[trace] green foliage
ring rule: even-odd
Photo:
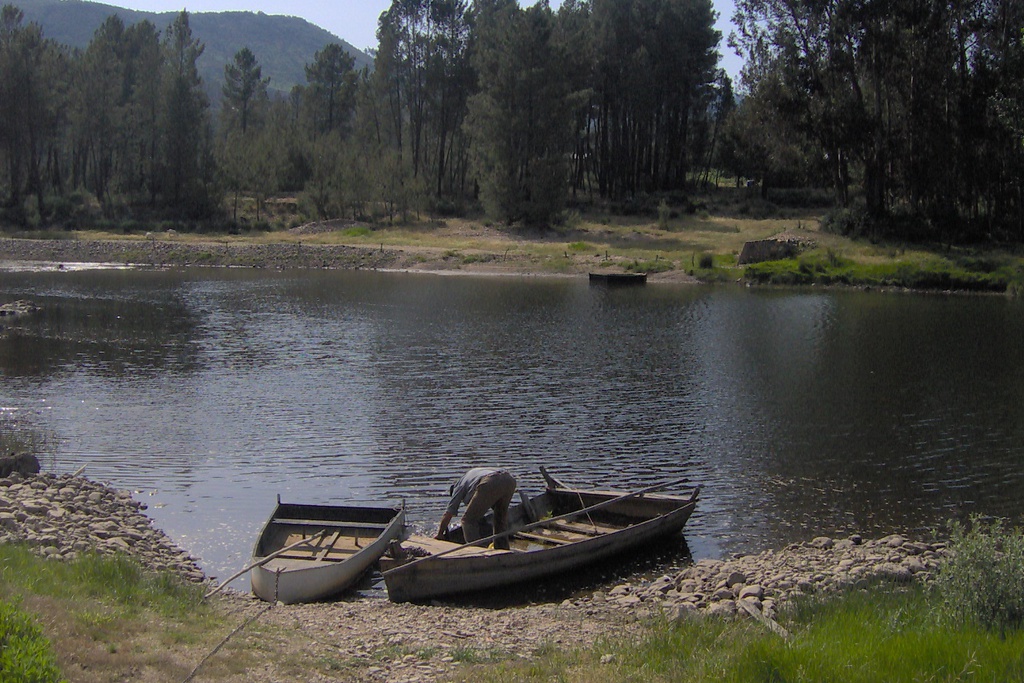
[[[247,46],[237,52],[232,62],[226,65],[224,71],[222,118],[229,127],[240,129],[242,134],[246,133],[250,124],[257,122],[257,118],[268,101],[267,87],[270,79],[262,77],[262,68],[252,51]]]
[[[868,216],[863,209],[843,208],[837,208],[825,214],[821,221],[821,228],[823,232],[856,238],[867,236],[870,223]]]
[[[922,262],[906,261],[878,264],[857,263],[830,250],[808,252],[796,258],[747,265],[744,271],[744,278],[756,283],[782,285],[832,284],[929,290],[992,292],[1006,292],[1016,276],[1009,263],[990,272],[966,269],[948,259],[935,257]]]
[[[952,557],[942,565],[937,587],[944,600],[945,613],[957,624],[973,624],[1005,634],[1010,631],[1019,631],[1024,624],[1024,531],[1018,528],[1009,530],[1000,519],[987,524],[978,516],[972,518],[969,527],[956,522],[952,526],[950,549]]]
[[[218,91],[225,66],[239,49],[247,46],[263,59],[264,75],[271,79],[270,87],[283,96],[291,87],[305,81],[304,65],[311,61],[315,52],[330,42],[338,42],[355,57],[357,70],[373,64],[367,55],[325,30],[297,17],[250,12],[231,11],[227,12],[201,12],[192,14],[192,24],[197,36],[208,47],[199,63],[200,74],[211,96]],[[73,48],[85,49],[100,25],[112,15],[117,15],[127,26],[144,21],[163,31],[174,18],[174,13],[136,11],[106,4],[57,2],[53,0],[18,0],[14,4],[24,11],[27,22],[40,22],[46,35]]]
[[[586,252],[591,251],[595,248],[584,241],[576,241],[568,244],[567,247],[569,251],[576,252]]]
[[[566,156],[569,144],[569,81],[563,67],[567,58],[563,46],[555,39],[553,14],[549,6],[541,4],[523,10],[514,4],[485,6],[478,19],[478,42],[475,62],[480,82],[480,91],[470,99],[467,123],[472,138],[471,159],[480,187],[481,201],[488,216],[509,224],[520,221],[536,225],[553,223],[565,204],[568,190]]]
[[[663,230],[670,230],[669,221],[672,216],[672,212],[666,200],[662,199],[658,206],[657,213],[658,211],[658,227]]]
[[[50,644],[43,635],[41,630],[26,613],[8,602],[0,600],[0,679],[6,683],[56,683],[63,680]]]
[[[938,618],[939,597],[924,589],[904,589],[883,584],[826,598],[801,600],[779,620],[792,636],[786,641],[750,619],[732,621],[695,616],[672,623],[657,620],[639,637],[601,643],[592,649],[570,652],[539,653],[535,661],[504,663],[470,669],[462,680],[515,681],[623,681],[711,683],[877,683],[918,683],[922,681],[1024,681],[1024,631],[1008,632],[1005,637],[968,626],[951,628]]]
[[[989,4],[984,0],[932,4],[933,12],[921,12],[918,4],[903,0],[868,6],[858,0],[764,2],[760,0],[736,0],[736,47],[748,58],[747,93],[730,130],[739,173],[760,179],[765,190],[794,183],[807,188],[817,179],[828,179],[839,204],[847,207],[855,194],[871,218],[870,225],[843,210],[832,222],[840,234],[862,234],[865,229],[899,237],[968,240],[990,239],[994,234],[1020,242],[1019,193],[1024,146],[1020,145],[1024,67],[1020,41],[1024,15],[1014,3]],[[973,47],[980,44],[989,46],[982,55]]]
[[[124,555],[111,556],[86,554],[71,562],[55,562],[45,560],[31,553],[27,547],[17,544],[2,544],[0,548],[0,595],[20,591],[30,591],[36,594],[65,598],[89,598],[109,601],[109,608],[130,613],[147,607],[169,615],[196,615],[201,608],[203,590],[201,586],[189,583],[173,573],[147,571],[135,560]]]
[[[306,109],[311,117],[311,123],[316,133],[327,134],[339,132],[343,135],[348,131],[356,102],[357,75],[354,68],[354,58],[336,43],[331,43],[315,54],[313,62],[305,68],[308,86],[305,90]]]
[[[646,273],[650,274],[669,271],[673,269],[674,265],[670,260],[659,258],[654,259],[636,260],[626,264],[623,268],[627,271],[637,273]]]

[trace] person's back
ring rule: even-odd
[[[462,518],[462,527],[466,542],[470,543],[481,538],[491,535],[484,530],[484,518],[488,509],[494,510],[494,534],[500,534],[507,530],[507,512],[516,488],[516,481],[509,472],[495,468],[477,467],[469,470],[450,489],[450,500],[439,526],[436,538],[441,539],[446,537],[450,521],[454,517],[462,503],[466,501],[466,509]],[[495,547],[509,549],[508,537],[495,539]]]

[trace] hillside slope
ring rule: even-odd
[[[190,13],[189,20],[194,36],[206,45],[199,63],[200,74],[214,102],[218,101],[224,74],[224,67],[242,47],[249,47],[262,65],[264,77],[270,77],[270,90],[287,94],[294,85],[306,83],[304,66],[313,61],[315,53],[330,43],[338,43],[355,58],[356,68],[372,67],[372,59],[363,52],[329,32],[299,17],[272,16],[261,13],[235,11],[210,13]],[[83,0],[7,0],[24,12],[26,22],[35,22],[41,26],[46,37],[76,48],[83,48],[88,45],[97,29],[111,15],[119,15],[127,26],[147,19],[162,32],[175,20],[177,12],[156,13],[132,10]]]

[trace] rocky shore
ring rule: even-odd
[[[308,655],[341,657],[359,669],[358,680],[433,681],[454,671],[471,651],[486,657],[530,659],[541,647],[583,647],[639,633],[649,619],[718,618],[757,618],[771,627],[786,603],[797,596],[828,593],[880,581],[903,583],[932,581],[947,551],[945,543],[915,541],[896,534],[878,539],[822,537],[777,550],[719,560],[701,559],[683,570],[651,580],[636,580],[554,604],[534,604],[498,610],[461,603],[393,604],[384,599],[344,596],[337,602],[276,607],[264,613],[267,606],[245,593],[228,590],[216,598],[240,620],[255,616],[300,640]],[[25,542],[39,555],[58,561],[71,559],[85,552],[126,553],[153,570],[171,570],[194,582],[208,582],[195,560],[157,529],[128,491],[117,490],[80,476],[16,473],[0,480],[0,542]],[[252,683],[275,680],[273,670],[250,676]]]
[[[57,264],[84,263],[108,263],[155,267],[195,266],[257,267],[271,269],[311,268],[316,269],[383,269],[400,267],[402,256],[400,251],[389,249],[374,249],[337,245],[324,245],[289,243],[264,244],[221,241],[187,242],[163,234],[160,239],[84,240],[22,239],[0,238],[0,260],[45,262]]]
[[[171,570],[192,581],[206,581],[205,576],[192,557],[178,547],[161,531],[152,526],[152,520],[143,513],[146,506],[132,499],[131,492],[113,489],[80,476],[43,474],[25,476],[15,473],[0,480],[0,543],[25,542],[39,555],[57,560],[70,560],[86,552],[106,554],[125,553],[137,558],[145,567],[155,570]]]
[[[896,534],[870,541],[855,535],[845,539],[821,537],[802,543],[792,544],[780,551],[769,550],[758,554],[737,556],[727,560],[702,559],[674,575],[665,575],[650,582],[617,585],[608,592],[595,592],[587,601],[633,612],[659,612],[675,618],[698,612],[726,617],[759,613],[773,620],[785,602],[800,596],[814,594],[821,595],[882,582],[908,584],[914,581],[928,582],[934,579],[947,551],[945,542],[921,543]]]

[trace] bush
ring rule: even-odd
[[[827,213],[821,221],[821,230],[824,232],[853,238],[867,236],[871,226],[870,220],[865,210],[860,208],[839,208]]]
[[[973,516],[968,529],[959,523],[953,523],[950,543],[951,557],[942,567],[937,584],[943,598],[945,614],[957,624],[973,624],[1003,633],[1024,626],[1024,533],[1019,529],[1007,530],[1000,519],[988,524]]]
[[[658,227],[663,230],[669,230],[669,222],[672,212],[667,202],[663,198],[657,207],[658,219]]]
[[[51,645],[45,638],[40,629],[25,612],[6,602],[0,600],[0,679],[6,683],[55,683],[64,680],[59,671]]]

